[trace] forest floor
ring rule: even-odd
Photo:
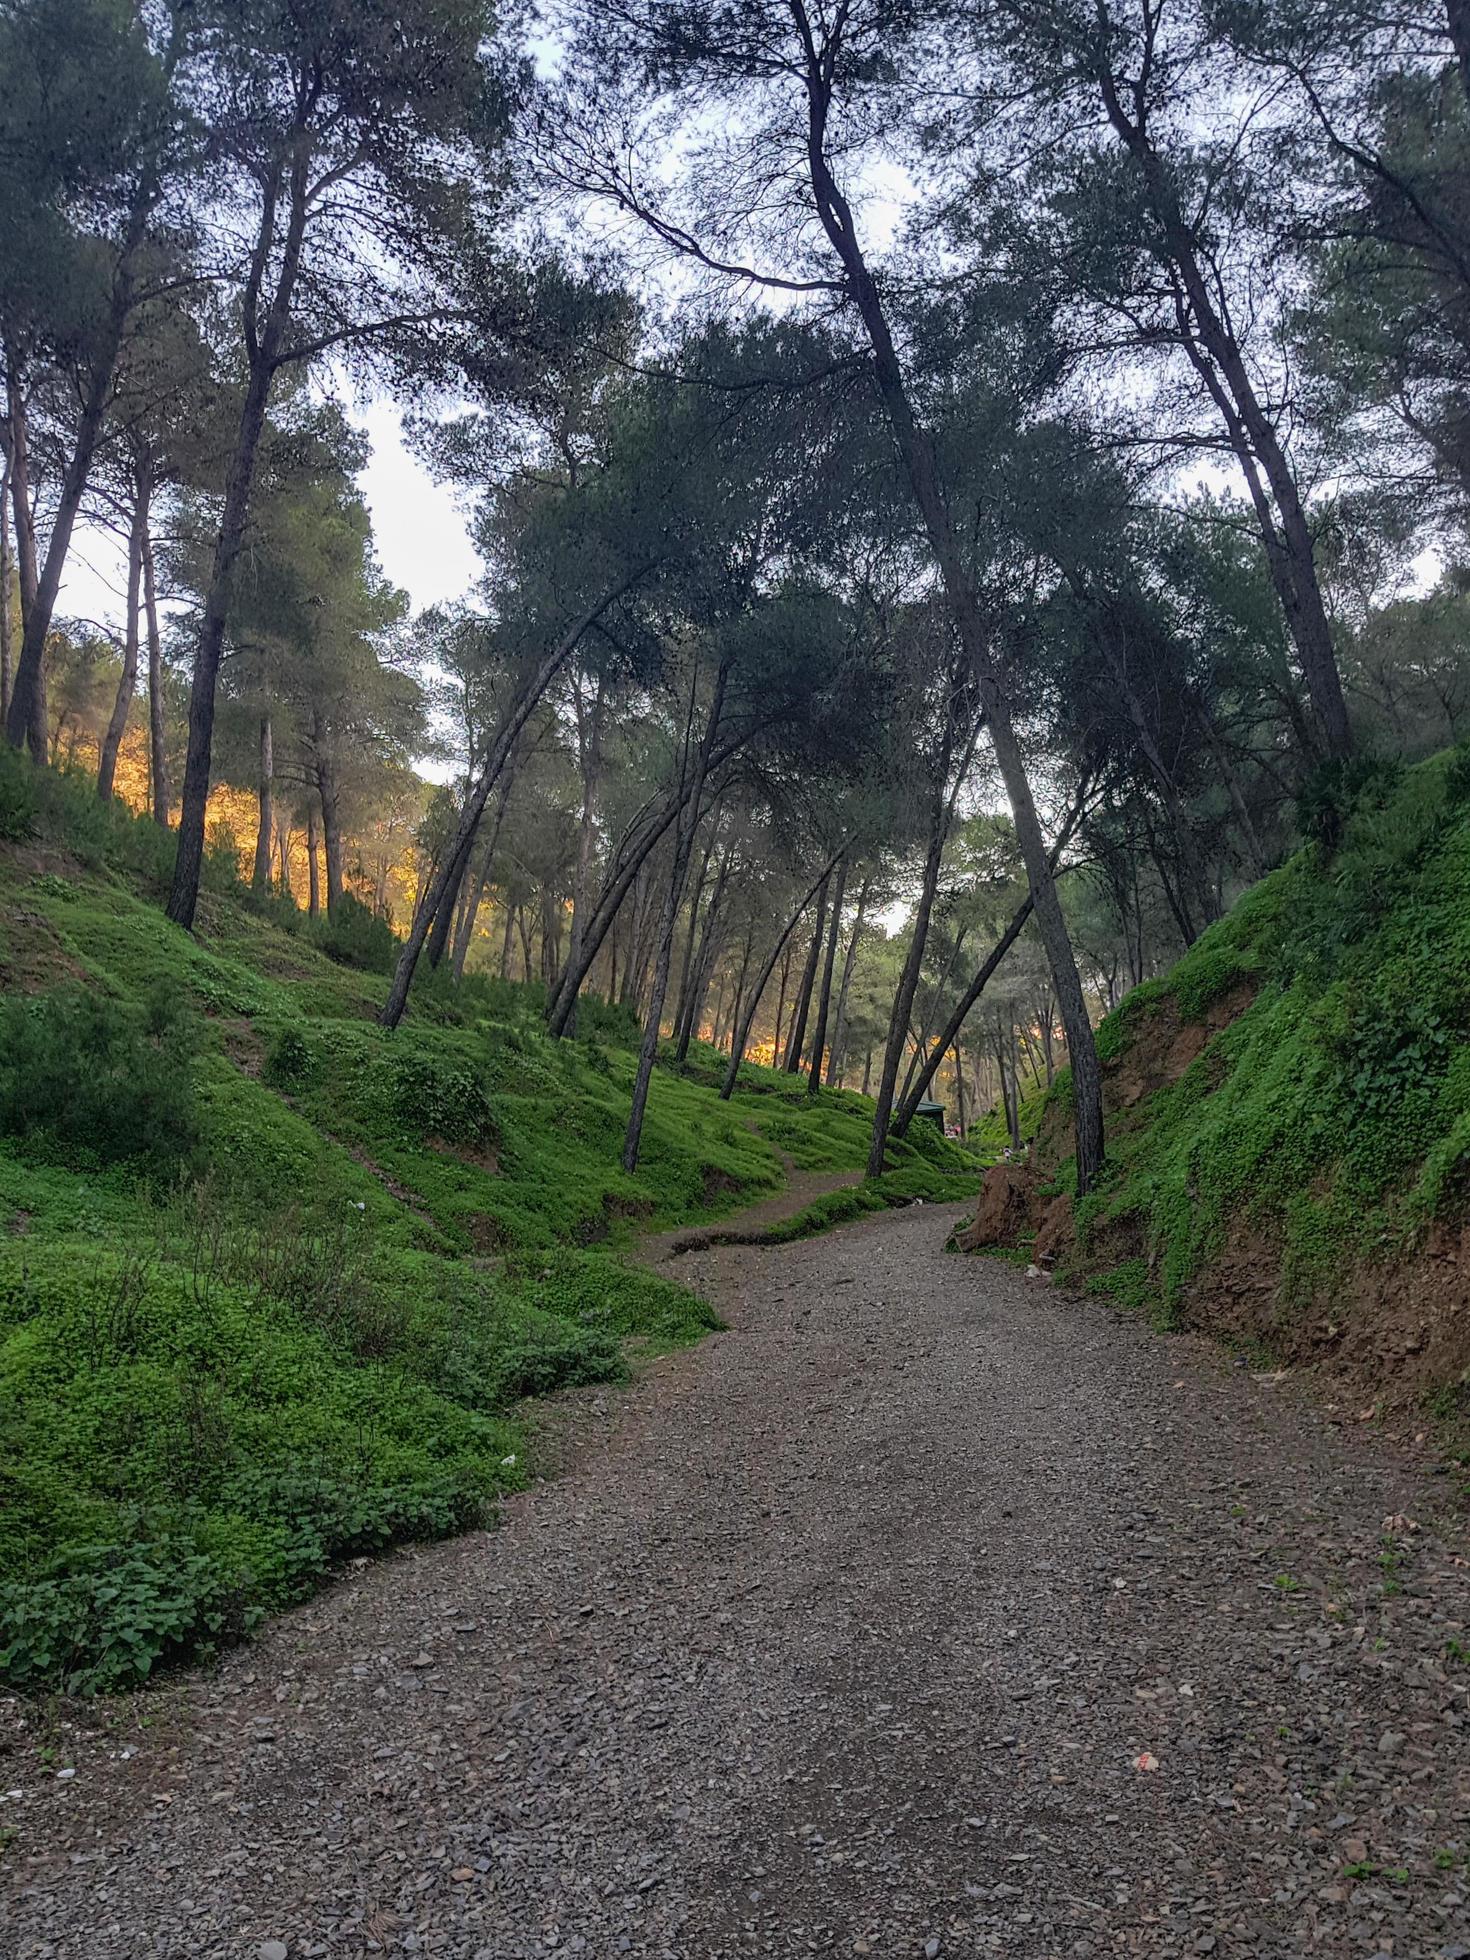
[[[1437,1511],[1449,1485],[1358,1425],[1339,1430],[1293,1379],[1263,1378],[1204,1340],[1160,1337],[1098,1302],[1078,1304],[1002,1262],[945,1255],[956,1206],[887,1212],[798,1244],[696,1249],[677,1268],[717,1304],[730,1330],[644,1367],[631,1391],[584,1390],[559,1404],[563,1473],[510,1501],[500,1528],[368,1563],[216,1665],[149,1694],[55,1717],[43,1768],[39,1710],[0,1767],[14,1843],[0,1865],[2,1949],[20,1960],[265,1959],[384,1951],[507,1960],[568,1953],[724,1960],[734,1955],[1355,1956],[1418,1960],[1470,1952],[1470,1554],[1463,1528]]]

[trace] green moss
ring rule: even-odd
[[[0,1679],[103,1689],[239,1635],[350,1554],[465,1526],[526,1474],[516,1407],[523,1397],[624,1375],[627,1342],[659,1351],[696,1339],[717,1321],[696,1296],[619,1256],[635,1229],[710,1221],[783,1185],[788,1157],[803,1166],[860,1170],[866,1159],[872,1104],[850,1093],[805,1094],[805,1080],[747,1067],[729,1103],[716,1094],[722,1059],[696,1047],[691,1072],[655,1071],[637,1173],[620,1169],[638,1031],[621,1012],[586,1001],[576,1043],[546,1035],[539,989],[434,978],[394,1035],[378,1027],[383,936],[358,921],[328,948],[285,900],[256,903],[215,866],[191,936],[166,924],[156,903],[160,832],[106,811],[63,779],[0,761],[0,814],[11,828],[74,849],[70,875],[34,874],[0,849],[0,965],[25,981],[13,1011],[29,1029],[67,1022],[69,999],[93,1001],[123,1045],[156,1042],[146,1004],[163,989],[180,1003],[192,1035],[177,1053],[181,1149],[161,1164],[100,1146],[96,1121],[63,1148],[37,1145],[51,1118],[0,1144],[0,1571],[27,1575],[0,1590]],[[971,1161],[935,1132],[894,1143],[894,1195],[946,1189]],[[26,1064],[17,1107],[36,1108],[48,1069]],[[66,1042],[41,1043],[60,1068]],[[121,1098],[103,1096],[120,1127]]]
[[[1354,1262],[1394,1249],[1423,1221],[1464,1204],[1470,1131],[1470,825],[1461,764],[1439,758],[1374,791],[1346,820],[1332,856],[1313,846],[1258,886],[1165,977],[1136,990],[1099,1029],[1099,1049],[1110,1062],[1149,1038],[1153,1009],[1170,998],[1184,1019],[1197,1019],[1242,980],[1256,988],[1253,999],[1180,1078],[1110,1125],[1108,1176],[1077,1213],[1081,1248],[1106,1244],[1106,1226],[1127,1221],[1140,1232],[1165,1312],[1241,1223],[1261,1229],[1281,1246],[1286,1307],[1329,1293]]]

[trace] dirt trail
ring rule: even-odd
[[[82,1748],[64,1784],[12,1754],[0,1782],[26,1791],[2,1816],[22,1836],[1,1865],[0,1952],[27,1960],[235,1960],[379,1952],[510,1960],[566,1953],[726,1960],[733,1955],[1036,1956],[1463,1956],[1470,1947],[1470,1668],[1446,1656],[1470,1642],[1464,1538],[1432,1521],[1437,1484],[1200,1343],[1164,1340],[995,1264],[944,1255],[952,1207],[884,1213],[807,1243],[692,1252],[679,1272],[708,1286],[732,1329],[653,1369],[630,1395],[586,1398],[577,1469],[515,1501],[502,1529],[383,1561],[291,1616],[211,1673],[146,1700],[155,1725]]]
[[[756,1242],[767,1230],[792,1218],[823,1196],[862,1183],[863,1172],[802,1171],[782,1152],[787,1178],[785,1186],[778,1192],[707,1226],[678,1228],[662,1233],[644,1235],[635,1243],[634,1256],[644,1264],[664,1266],[693,1252],[719,1245]]]

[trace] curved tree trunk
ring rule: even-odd
[[[686,996],[679,1023],[676,1062],[683,1066],[698,1025],[717,951],[714,936],[728,879],[730,856],[728,848],[721,860],[685,991]]]
[[[733,1092],[762,995],[793,932],[817,893],[825,884],[841,853],[839,849],[800,900],[771,948],[765,963],[751,989],[739,1024],[734,1033],[729,1064],[719,1093],[722,1100],[728,1100]]]
[[[943,776],[941,772],[939,804],[931,830],[919,900],[912,925],[910,942],[891,1013],[875,1106],[867,1176],[878,1177],[884,1169],[891,1114],[898,1074],[924,954],[947,828],[944,818]]]
[[[385,1027],[396,1027],[405,1009],[413,976],[434,916],[445,899],[463,843],[473,839],[489,795],[498,782],[522,729],[550,684],[584,635],[612,604],[644,577],[651,566],[644,562],[609,587],[572,624],[546,653],[514,704],[493,743],[481,777],[472,790],[446,858],[424,894],[405,941],[380,1018]]]
[[[794,1006],[792,1026],[787,1041],[783,1066],[786,1073],[795,1074],[800,1068],[818,964],[824,945],[829,881],[824,879],[817,896],[817,909],[811,939]]]
[[[677,915],[701,814],[701,803],[728,681],[728,667],[722,663],[715,678],[704,730],[691,756],[688,752],[698,686],[697,665],[690,678],[690,711],[686,724],[684,753],[689,759],[690,790],[683,804],[688,813],[678,826],[669,880],[662,908],[646,1022],[640,1049],[622,1158],[623,1169],[630,1175],[637,1169],[643,1122],[660,1035],[660,1025],[670,972]],[[681,778],[687,773],[681,763]]]
[[[1010,709],[941,482],[931,440],[915,417],[879,290],[866,263],[851,210],[832,173],[825,148],[832,81],[807,34],[808,164],[818,215],[846,274],[848,291],[867,332],[880,396],[933,552],[952,618],[979,687],[999,770],[1006,789],[1067,1034],[1074,1074],[1078,1195],[1086,1195],[1101,1168],[1104,1144],[1100,1072],[1089,1018],[1069,934],[1048,866],[1046,847]],[[875,1157],[880,1165],[887,1118],[883,1112],[884,1137],[875,1136]],[[806,18],[802,0],[795,0],[802,23]]]

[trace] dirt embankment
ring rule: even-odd
[[[1443,1412],[1470,1423],[1470,1223],[1435,1221],[1417,1242],[1354,1265],[1343,1279],[1307,1294],[1286,1284],[1284,1234],[1241,1215],[1232,1222],[1216,1253],[1170,1305],[1171,1323],[1265,1350],[1281,1365],[1314,1367],[1361,1412],[1419,1409],[1431,1400]],[[1076,1289],[1129,1261],[1142,1259],[1156,1278],[1157,1248],[1149,1244],[1144,1219],[1136,1213],[1104,1219],[1079,1244],[1070,1196],[1055,1194],[1056,1172],[1072,1150],[1070,1116],[1054,1107],[1043,1121],[1030,1162],[999,1164],[988,1173],[974,1220],[952,1241],[958,1250],[1025,1249],[1035,1265]],[[1111,1135],[1118,1136],[1147,1123],[1150,1098],[1179,1079],[1250,1004],[1253,990],[1241,984],[1191,1021],[1168,996],[1149,1004],[1120,1054],[1103,1066],[1104,1108]]]

